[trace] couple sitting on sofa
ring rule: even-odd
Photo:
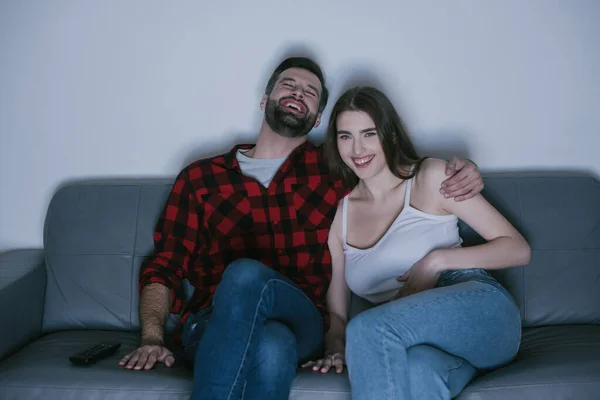
[[[140,271],[141,346],[121,360],[120,365],[133,370],[151,369],[157,361],[171,367],[176,358],[164,344],[164,326],[170,312],[182,314],[175,336],[194,372],[193,399],[287,399],[298,364],[324,374],[332,368],[339,372],[347,365],[354,399],[449,398],[460,392],[478,370],[494,368],[509,362],[518,352],[521,330],[519,310],[508,293],[486,270],[528,264],[530,246],[509,222],[479,194],[482,186],[478,169],[470,162],[454,159],[450,162],[418,157],[394,106],[383,93],[371,87],[357,87],[345,92],[333,106],[324,147],[314,147],[305,136],[319,123],[329,95],[319,66],[307,58],[288,58],[272,73],[260,105],[265,114],[256,145],[237,145],[227,154],[191,163],[177,177],[155,230],[155,250]],[[462,249],[457,224],[460,217],[488,241],[482,245]],[[347,322],[349,290],[376,305]],[[192,298],[184,304],[182,279],[188,279],[195,289]]]

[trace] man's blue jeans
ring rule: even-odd
[[[478,269],[459,271],[449,271],[443,274],[436,288],[377,306],[359,314],[352,319],[347,327],[346,355],[353,399],[363,400],[438,399],[449,399],[457,395],[480,369],[492,369],[508,363],[516,354],[519,347],[521,335],[521,321],[518,307],[505,289],[486,272]]]
[[[182,338],[187,358],[193,360],[194,376],[192,399],[231,400],[253,400],[288,399],[292,381],[299,363],[317,355],[322,348],[323,324],[321,313],[303,291],[288,278],[257,261],[249,259],[239,259],[227,266],[214,298],[212,308],[205,309],[189,319],[183,327]]]

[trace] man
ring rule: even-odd
[[[226,154],[192,163],[179,173],[155,230],[155,251],[140,271],[140,302],[141,346],[121,360],[120,365],[136,370],[151,369],[157,361],[171,367],[175,361],[173,353],[164,346],[164,328],[169,312],[182,314],[175,336],[194,369],[193,399],[287,399],[298,364],[320,353],[327,322],[324,305],[331,274],[331,261],[326,242],[338,201],[347,193],[347,189],[329,175],[320,149],[306,140],[308,132],[319,125],[329,95],[319,65],[307,58],[290,58],[283,61],[272,74],[260,104],[265,116],[255,145],[238,145]],[[483,187],[478,169],[471,163],[454,159],[450,164],[455,173],[445,190],[449,196],[474,196]],[[182,279],[187,279],[196,288],[190,301],[184,305]]]

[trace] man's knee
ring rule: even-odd
[[[298,361],[296,338],[291,329],[286,325],[277,321],[269,320],[265,325],[262,337],[259,343],[256,350],[254,365],[250,373],[256,380],[265,384],[272,383],[276,385],[278,381],[293,379]]]
[[[244,288],[256,284],[263,284],[269,277],[273,270],[256,260],[244,258],[233,261],[226,267],[219,287],[231,286]]]

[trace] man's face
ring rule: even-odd
[[[267,123],[273,131],[285,137],[299,137],[308,134],[311,129],[319,125],[321,115],[318,110],[322,87],[319,79],[312,73],[302,68],[289,68],[280,74],[269,96],[265,95],[261,102],[261,109],[265,110],[265,118]]]

